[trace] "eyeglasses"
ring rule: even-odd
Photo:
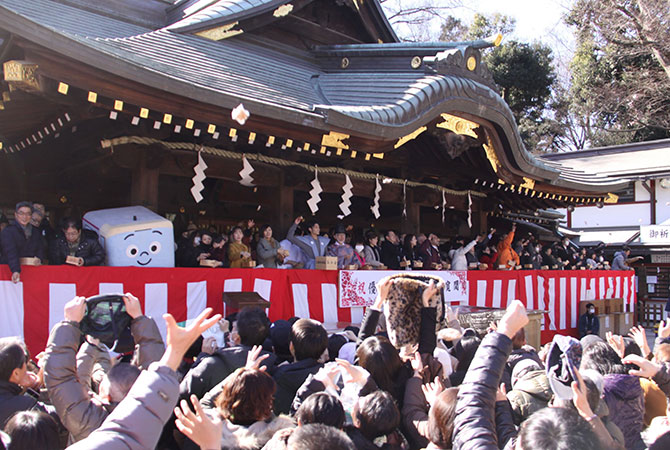
[[[18,211],[14,214],[21,216],[32,216],[32,212]]]

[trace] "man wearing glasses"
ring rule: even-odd
[[[44,244],[41,233],[32,226],[30,222],[32,217],[33,210],[32,203],[28,202],[19,202],[16,206],[14,215],[15,221],[11,223],[4,229],[0,235],[0,241],[2,248],[2,253],[0,263],[8,264],[12,273],[12,282],[17,283],[20,281],[20,276],[21,268],[19,258],[37,258],[41,261],[44,260],[45,251]]]

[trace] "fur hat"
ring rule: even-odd
[[[431,300],[430,304],[437,308],[437,329],[441,328],[441,323],[444,316],[444,304],[443,291],[445,286],[442,278],[424,274],[399,273],[380,280],[380,285],[389,279],[393,280],[384,309],[388,335],[391,342],[396,348],[418,344],[421,321],[422,297],[424,291],[429,285],[430,281],[434,281],[438,290]]]

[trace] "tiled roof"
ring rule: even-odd
[[[170,29],[182,31],[187,31],[193,29],[198,29],[207,28],[223,22],[230,22],[275,8],[288,2],[285,0],[199,0],[199,1],[179,9],[179,11],[182,15],[181,19],[169,26]]]

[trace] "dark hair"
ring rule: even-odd
[[[5,338],[0,338],[0,381],[9,381],[12,374],[15,369],[22,368],[29,358],[28,357],[25,345],[22,341],[14,337],[9,337]]]
[[[327,333],[321,324],[311,319],[300,319],[292,325],[289,337],[289,342],[293,343],[295,359],[298,361],[310,358],[315,359],[319,359],[328,345],[328,338]]]
[[[645,356],[647,355],[642,355],[642,352],[640,348],[636,342],[631,338],[627,336],[626,336],[624,337],[623,338],[625,347],[624,352],[624,357],[633,354],[640,356]]]
[[[648,450],[662,450],[670,448],[670,430],[659,437],[650,445]]]
[[[239,368],[223,381],[222,390],[215,403],[223,418],[235,424],[247,426],[257,421],[267,419],[272,414],[273,398],[276,388],[276,383],[270,375],[263,371],[244,368]]]
[[[139,376],[141,372],[139,368],[129,363],[118,363],[109,370],[106,375],[110,383],[110,398],[112,402],[120,402],[128,393]]]
[[[238,224],[231,229],[229,234],[232,236],[232,235],[235,231],[239,229],[239,230],[243,232],[244,235],[244,230]]]
[[[451,353],[458,360],[458,364],[455,372],[450,375],[450,381],[453,386],[460,385],[468,369],[481,342],[481,339],[477,336],[473,334],[465,334],[454,346]]]
[[[521,349],[525,343],[526,339],[525,332],[524,328],[522,328],[512,337],[513,349],[516,350]]]
[[[593,380],[587,377],[584,377],[583,380],[586,390],[587,400],[592,411],[596,411],[600,403],[600,392],[597,386]],[[571,400],[570,403],[574,406]]]
[[[219,243],[225,240],[225,239],[224,235],[218,234],[216,234],[216,235],[212,237],[212,243]]]
[[[392,233],[397,234],[394,229],[389,229],[385,231],[384,234],[385,237],[388,237],[391,232],[394,232]]]
[[[624,245],[622,249],[624,252],[629,251],[631,250],[629,246],[625,245]]]
[[[410,249],[411,251],[411,240],[416,236],[413,234],[407,234],[404,239],[403,244],[403,248],[404,248],[409,251]]]
[[[49,415],[43,412],[34,410],[28,411],[21,411],[13,415],[6,424],[5,431],[9,436],[11,440],[8,449],[25,450],[29,449],[52,450],[59,450],[65,448],[60,444],[60,439],[58,425],[54,419]]]
[[[432,443],[441,448],[452,448],[452,438],[454,427],[454,421],[456,414],[457,397],[459,388],[457,387],[447,389],[438,395],[437,399],[431,407],[429,413],[427,436]]]
[[[400,413],[393,397],[390,393],[382,390],[378,390],[360,399],[359,406],[355,411],[355,417],[359,423],[358,427],[361,433],[367,438],[371,440],[390,433],[399,426],[401,418]]]
[[[356,351],[356,355],[359,365],[367,370],[380,389],[390,392],[395,392],[394,380],[398,372],[403,365],[397,350],[388,339],[382,336],[372,336],[365,339]]]
[[[66,230],[70,228],[75,228],[75,229],[80,231],[82,228],[82,222],[81,220],[68,217],[66,217],[61,220],[61,228],[62,230]]]
[[[310,425],[301,426],[295,429],[287,441],[287,450],[321,450],[325,448],[329,450],[357,450],[353,442],[344,432],[333,427],[321,424],[308,424]]]
[[[28,201],[21,201],[17,203],[15,207],[15,212],[18,212],[19,209],[23,207],[27,207],[30,208],[31,212],[31,214],[34,210],[33,203]]]
[[[237,331],[240,337],[241,344],[247,346],[262,345],[265,340],[270,334],[270,322],[264,310],[257,307],[244,307],[239,313],[237,317]]]
[[[366,245],[370,245],[370,241],[375,238],[377,238],[379,237],[378,233],[374,230],[369,230],[365,232],[365,237],[364,241]]]
[[[310,221],[306,221],[304,225],[304,229],[307,231],[309,231],[309,229],[315,227],[313,226],[319,223],[319,222],[315,220],[308,220]]]
[[[271,228],[271,225],[267,224],[263,224],[259,230],[259,235],[262,236],[267,228]]]
[[[342,404],[338,398],[325,392],[317,392],[309,396],[301,405],[294,416],[301,426],[313,423],[318,423],[331,426],[340,429],[344,426],[345,414]]]
[[[628,374],[628,372],[622,363],[618,355],[607,343],[599,341],[591,344],[583,350],[582,360],[580,366],[580,370],[587,369],[593,369],[602,375],[615,374]]]
[[[575,410],[564,408],[543,408],[533,414],[522,424],[519,435],[520,442],[523,449],[529,450],[533,449],[554,450],[597,450],[602,449],[600,442],[591,427]]]

